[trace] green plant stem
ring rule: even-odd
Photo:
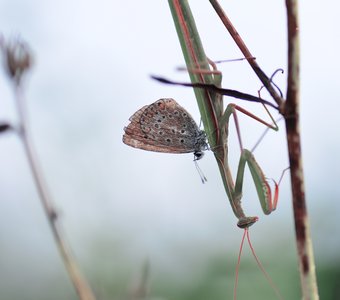
[[[188,70],[209,70],[209,64],[196,28],[195,24],[188,2],[185,0],[168,0],[172,15],[178,35],[180,43]],[[216,135],[218,127],[216,114],[223,112],[223,102],[218,106],[213,100],[215,93],[199,88],[194,88],[194,90],[201,116],[204,127],[207,134],[210,145],[214,147],[216,144]],[[214,80],[212,74],[203,74],[199,72],[189,72],[189,75],[192,82],[208,83],[211,84]]]
[[[233,203],[230,191],[233,190],[234,182],[228,164],[228,154],[227,139],[228,133],[226,127],[220,128],[219,120],[224,112],[223,101],[223,97],[219,94],[213,91],[209,91],[205,89],[194,88],[195,95],[198,103],[204,127],[209,141],[210,147],[214,149],[214,153],[225,189],[232,208],[236,216],[241,217],[245,217],[242,209],[239,203]],[[219,85],[221,78],[220,74],[218,84],[212,73],[207,73],[193,72],[193,70],[209,70],[208,59],[205,53],[187,0],[168,0],[183,53],[192,83],[205,83]]]
[[[16,85],[15,89],[16,101],[16,105],[18,113],[20,125],[20,129],[19,134],[21,138],[28,161],[40,198],[44,211],[46,215],[56,243],[65,266],[80,300],[96,300],[95,296],[85,278],[84,278],[71,254],[64,237],[58,221],[58,216],[47,189],[47,186],[43,178],[29,133],[28,124],[25,105],[23,97],[22,91],[19,85]]]
[[[311,299],[315,300],[319,299],[312,242],[308,217],[304,185],[300,131],[300,114],[299,110],[300,92],[300,69],[298,7],[298,0],[286,0],[288,27],[288,72],[287,97],[285,105],[284,113],[286,128],[291,175],[292,197],[294,215],[298,257],[299,263],[300,277],[303,299],[307,300]]]

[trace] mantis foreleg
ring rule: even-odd
[[[275,190],[273,200],[270,187],[261,168],[256,161],[251,151],[244,149],[242,144],[236,111],[241,112],[268,127],[274,130],[278,130],[278,127],[265,105],[264,106],[270,117],[273,124],[267,122],[258,117],[239,106],[235,104],[229,104],[224,112],[220,110],[219,101],[222,95],[216,93],[213,98],[216,115],[218,116],[218,129],[220,138],[217,142],[215,155],[219,163],[220,170],[224,174],[222,176],[226,192],[235,215],[239,220],[237,225],[242,228],[247,228],[257,221],[259,217],[247,217],[244,213],[241,204],[243,182],[245,165],[247,163],[253,179],[261,205],[262,209],[265,214],[269,214],[276,209],[278,198],[278,184],[275,183]],[[234,184],[228,162],[228,139],[229,121],[231,115],[233,115],[240,144],[241,154],[235,183]],[[208,59],[209,64],[211,65],[213,70],[206,70],[196,69],[188,70],[191,72],[208,73],[213,75],[214,84],[218,87],[221,87],[222,77],[222,73],[218,71],[214,62]]]
[[[275,191],[273,196],[269,185],[262,170],[256,161],[254,155],[248,150],[243,148],[240,136],[240,132],[237,119],[236,110],[237,110],[251,117],[272,129],[276,130],[279,128],[275,125],[272,125],[240,107],[234,104],[229,104],[226,109],[219,122],[220,130],[224,132],[224,139],[228,139],[228,131],[230,116],[233,115],[235,120],[236,127],[240,142],[241,153],[235,184],[230,175],[229,166],[227,160],[227,151],[228,153],[227,143],[222,144],[226,153],[226,156],[223,160],[223,167],[226,173],[225,180],[225,188],[235,215],[239,220],[237,225],[242,228],[248,227],[255,223],[258,219],[258,217],[249,217],[244,214],[241,204],[242,192],[245,167],[247,163],[255,185],[262,209],[265,214],[269,214],[276,209],[278,198],[278,184],[275,183]]]

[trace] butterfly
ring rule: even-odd
[[[133,114],[130,118],[130,124],[124,128],[123,142],[132,147],[150,151],[170,153],[193,153],[195,162],[203,157],[203,151],[208,149],[206,136],[205,132],[199,128],[190,114],[172,98],[162,98],[151,104],[144,106]]]

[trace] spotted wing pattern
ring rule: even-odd
[[[159,100],[148,106],[143,107],[130,117],[130,124],[124,128],[125,132],[123,138],[123,142],[128,145],[133,147],[151,151],[173,153],[184,153],[195,152],[205,150],[206,146],[206,139],[204,133],[200,131],[197,125],[189,113],[174,100],[170,98],[165,98]]]

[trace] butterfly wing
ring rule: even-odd
[[[173,153],[187,153],[196,151],[195,147],[199,133],[199,129],[195,122],[188,112],[174,100],[169,98],[161,99],[148,106],[144,106],[133,115],[130,119],[131,123],[125,129],[125,133],[123,137],[123,142],[128,145],[133,147],[151,151]]]

